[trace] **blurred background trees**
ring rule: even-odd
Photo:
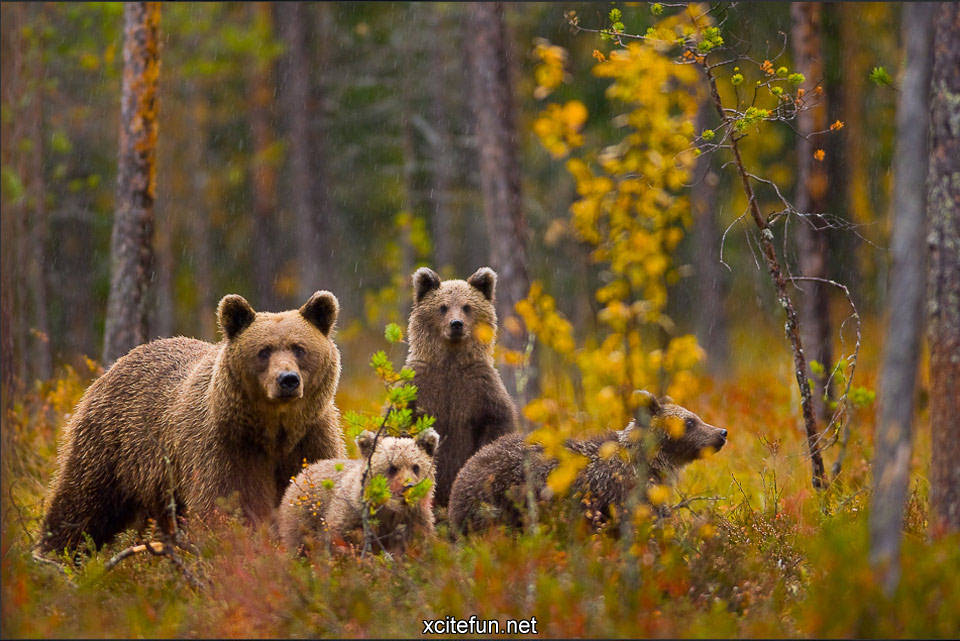
[[[504,307],[526,289],[525,280],[543,280],[582,336],[592,333],[602,268],[589,262],[587,247],[560,224],[576,195],[574,179],[530,134],[539,106],[534,95],[535,37],[563,46],[571,53],[565,72],[578,79],[557,89],[557,97],[582,101],[590,116],[581,133],[593,147],[616,140],[615,110],[602,94],[608,81],[586,74],[596,40],[572,34],[563,16],[570,8],[600,24],[606,16],[594,5],[316,4],[174,4],[164,8],[154,238],[155,264],[150,276],[148,338],[181,333],[214,339],[213,306],[224,292],[240,292],[262,309],[288,308],[316,287],[334,289],[345,307],[341,325],[347,337],[405,314],[410,269],[428,263],[449,276],[464,276],[483,263],[499,267]],[[3,275],[10,301],[13,366],[21,382],[48,375],[52,366],[101,353],[109,282],[109,248],[115,201],[122,58],[122,6],[96,3],[76,5],[4,5]],[[815,170],[826,169],[837,188],[828,190],[830,212],[861,227],[840,237],[823,268],[826,275],[859,275],[858,296],[869,309],[882,309],[887,222],[890,182],[885,177],[892,157],[894,92],[865,80],[872,64],[896,64],[898,10],[887,5],[865,5],[859,12],[842,5],[823,5],[818,26],[828,113],[842,109],[848,129]],[[760,278],[725,276],[724,297],[709,297],[718,263],[719,245],[703,237],[710,223],[719,233],[743,207],[728,178],[715,170],[693,190],[699,230],[680,246],[681,277],[671,284],[670,315],[686,330],[698,327],[711,363],[721,363],[737,336],[722,329],[755,304],[730,306],[730,301],[756,301]],[[473,52],[485,29],[502,30],[500,73],[511,77],[514,131],[496,135],[490,110],[473,98],[480,75]],[[735,10],[742,37],[756,47],[774,49],[766,35],[792,23],[789,4],[772,4],[757,12]],[[789,189],[797,168],[786,153],[797,141],[777,134],[750,143],[745,151]],[[516,165],[480,161],[494,138],[513,148]],[[723,259],[734,268],[754,263],[748,245],[728,241]],[[498,171],[510,197],[501,206],[484,184],[490,171]],[[876,36],[867,40],[849,25],[863,20],[874,24]],[[647,28],[649,12],[635,11],[628,28]],[[484,215],[513,223],[488,228]],[[486,91],[478,97],[505,100]]]

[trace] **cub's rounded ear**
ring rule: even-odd
[[[336,298],[330,291],[316,291],[304,305],[300,307],[299,311],[302,316],[312,324],[318,328],[323,334],[328,335],[332,328],[337,318],[339,310],[338,302]]]
[[[467,279],[467,283],[481,291],[487,300],[493,300],[497,277],[496,272],[488,267],[481,267]]]
[[[674,405],[677,403],[668,395],[664,395],[660,400],[662,404],[670,404]]]
[[[439,275],[431,269],[424,267],[420,267],[412,276],[415,302],[420,302],[423,297],[431,291],[440,287],[441,279]]]
[[[439,444],[439,434],[432,428],[427,428],[416,437],[416,444],[429,456],[433,457]]]
[[[364,430],[356,437],[356,442],[361,455],[364,459],[369,458],[374,448],[376,439],[376,434],[368,430]]]
[[[250,304],[241,296],[234,294],[223,296],[218,305],[217,314],[219,328],[228,341],[234,338],[254,321],[256,313]]]
[[[638,409],[645,409],[653,416],[660,414],[662,410],[661,404],[653,394],[645,390],[635,390],[633,393],[634,398],[638,399]],[[646,422],[637,420],[637,422],[641,424]]]

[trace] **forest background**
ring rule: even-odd
[[[474,613],[503,619],[536,616],[550,635],[951,636],[959,630],[960,556],[957,537],[930,517],[929,351],[924,346],[909,418],[916,426],[906,486],[902,566],[893,580],[871,555],[869,523],[876,401],[889,317],[898,129],[898,100],[909,84],[907,7],[895,3],[719,4],[692,37],[746,50],[757,69],[724,68],[717,85],[725,103],[770,75],[803,110],[796,122],[745,120],[740,153],[752,173],[777,185],[757,192],[764,212],[781,209],[780,192],[816,220],[776,228],[777,252],[785,270],[847,285],[791,282],[809,357],[809,381],[827,478],[823,490],[810,484],[810,444],[781,306],[762,260],[762,236],[743,215],[749,205],[734,167],[709,146],[723,131],[702,78],[664,52],[617,36],[672,28],[683,7],[641,3],[484,4],[416,3],[171,3],[160,6],[152,256],[142,308],[146,339],[182,335],[216,341],[215,306],[225,293],[243,294],[259,311],[297,308],[316,288],[333,290],[341,304],[337,336],[345,370],[336,401],[341,410],[376,412],[382,402],[381,386],[367,364],[389,322],[404,325],[411,301],[410,274],[421,264],[462,279],[484,264],[498,270],[499,365],[523,412],[523,427],[547,441],[626,423],[636,387],[671,396],[732,435],[721,453],[691,465],[668,495],[650,497],[675,508],[667,521],[639,514],[631,546],[545,519],[544,531],[419,547],[404,559],[289,561],[264,529],[251,534],[229,519],[225,529],[202,531],[195,569],[213,586],[194,591],[175,569],[148,557],[104,571],[108,548],[68,576],[31,562],[29,550],[55,463],[56,436],[83,389],[116,356],[105,339],[111,284],[111,235],[117,210],[124,33],[122,3],[6,3],[2,4],[3,506],[3,635],[414,635],[420,619]],[[571,459],[552,482],[566,488],[577,463]],[[932,58],[933,19],[925,31]]]

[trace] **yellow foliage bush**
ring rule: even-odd
[[[636,409],[633,390],[644,388],[668,394],[679,401],[695,392],[696,382],[690,371],[705,356],[693,336],[673,336],[673,323],[665,314],[668,286],[679,278],[672,256],[690,223],[690,207],[683,190],[695,158],[691,146],[698,101],[696,68],[675,64],[654,40],[644,40],[595,58],[594,75],[612,80],[605,93],[608,99],[628,106],[628,112],[614,119],[625,130],[618,143],[568,159],[566,166],[576,183],[578,199],[571,205],[569,227],[577,238],[591,247],[591,261],[604,266],[605,281],[594,294],[602,307],[596,316],[603,329],[599,336],[577,347],[572,325],[558,312],[554,301],[539,282],[532,284],[528,297],[515,307],[531,335],[558,355],[568,371],[544,372],[540,378],[544,397],[530,401],[523,414],[539,428],[530,436],[561,462],[548,482],[556,492],[567,488],[584,462],[561,447],[566,438],[587,432],[622,428]],[[534,123],[534,131],[554,158],[564,157],[584,143],[579,131],[589,114],[579,101],[547,105]],[[560,82],[566,54],[541,41],[536,52],[542,61],[535,80],[552,91]],[[657,32],[670,32],[676,28],[676,15],[658,24]]]

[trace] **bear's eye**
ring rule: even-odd
[[[270,347],[263,347],[258,353],[258,358],[262,360],[268,359],[272,351]]]
[[[447,305],[443,304],[445,305],[441,305],[440,308],[441,313],[445,314],[448,310],[449,309]]]
[[[395,465],[390,465],[387,472],[390,477],[394,476],[397,473],[398,469]]]
[[[471,310],[471,306],[468,304],[467,304],[462,307],[463,312],[469,314]]]
[[[300,344],[296,344],[291,345],[291,350],[296,358],[301,358],[306,354],[305,350]]]
[[[412,471],[414,475],[419,475],[420,471],[420,467],[417,463],[412,466]]]
[[[692,418],[686,418],[685,421],[685,427],[687,431],[691,430],[695,427],[696,423],[696,421]]]

